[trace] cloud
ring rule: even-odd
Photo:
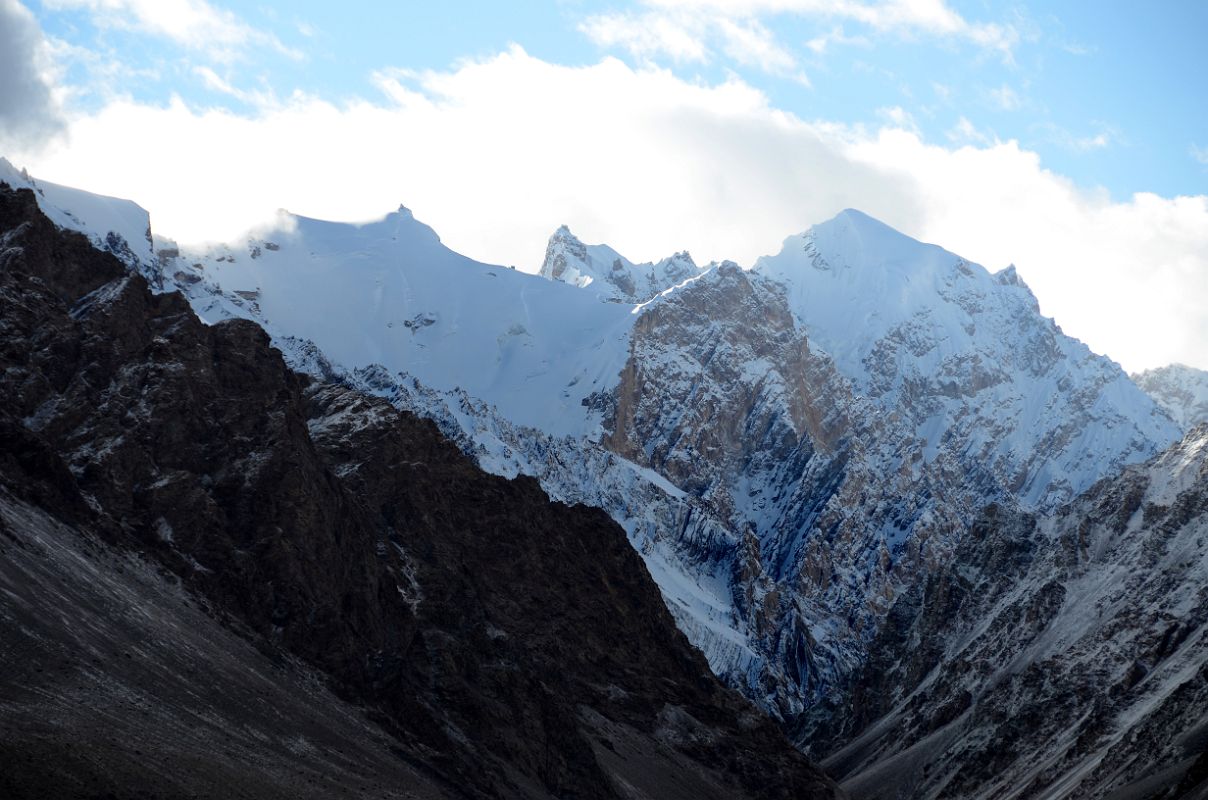
[[[704,41],[705,27],[689,19],[681,20],[661,15],[638,15],[629,13],[593,15],[581,23],[578,28],[593,41],[604,47],[621,47],[638,59],[645,60],[665,55],[677,63],[708,61],[709,51]]]
[[[739,65],[755,67],[771,75],[790,78],[808,86],[809,81],[799,67],[797,58],[777,41],[773,33],[757,19],[745,17],[736,18],[723,15],[703,15],[688,13],[654,11],[640,13],[626,12],[590,16],[579,25],[579,30],[601,47],[624,49],[640,61],[650,62],[666,56],[676,63],[705,63],[714,59],[716,48]]]
[[[57,135],[63,130],[64,122],[49,73],[49,65],[46,53],[47,46],[42,32],[29,10],[15,0],[0,0],[0,147],[33,147]]]
[[[848,20],[864,25],[876,31],[910,35],[921,34],[966,40],[980,47],[998,52],[1008,61],[1020,37],[1015,27],[1009,24],[991,23],[971,23],[941,0],[883,0],[877,1],[847,0],[646,0],[648,5],[662,9],[706,15],[720,15],[734,17],[753,17],[771,14],[792,14],[804,16]]]
[[[995,141],[996,137],[984,133],[978,129],[966,117],[961,116],[953,127],[945,134],[948,140],[959,145],[969,144],[982,145],[988,145]]]
[[[910,37],[919,34],[970,41],[980,48],[996,51],[1008,62],[1020,36],[1013,26],[990,23],[970,23],[940,0],[883,0],[879,2],[860,2],[856,0],[644,0],[644,10],[594,14],[581,21],[578,29],[603,48],[618,48],[643,62],[667,58],[676,64],[710,62],[719,51],[741,65],[757,67],[768,74],[809,83],[799,66],[796,54],[777,40],[762,18],[787,14],[822,19],[849,21],[878,33]],[[869,46],[868,38],[861,35],[846,36],[842,26],[834,26],[830,32],[805,41],[804,46],[816,56],[822,56],[832,44]]]
[[[1004,83],[1001,87],[988,90],[987,95],[993,106],[1004,111],[1014,111],[1021,108],[1022,102],[1018,94],[1008,85]]]
[[[825,55],[832,45],[870,47],[871,43],[865,36],[850,36],[846,35],[842,26],[836,26],[826,33],[808,40],[804,45],[817,56]]]
[[[1208,166],[1208,147],[1202,147],[1192,144],[1189,148],[1189,153],[1193,159],[1201,165]]]
[[[1096,133],[1079,136],[1065,128],[1050,122],[1033,124],[1030,129],[1046,141],[1071,152],[1081,154],[1103,149],[1119,142],[1122,137],[1114,126],[1103,123],[1096,123],[1098,129]]]
[[[587,241],[605,241],[637,260],[655,259],[687,247],[700,262],[728,257],[746,264],[779,248],[783,238],[855,206],[912,235],[997,269],[1014,261],[1049,313],[1069,332],[1135,370],[1177,360],[1208,368],[1208,198],[1138,195],[1122,203],[1047,171],[1037,155],[1012,142],[992,141],[969,124],[958,147],[929,144],[894,122],[879,131],[801,119],[772,105],[767,96],[735,77],[715,85],[680,79],[666,69],[631,67],[614,58],[575,68],[550,64],[517,49],[441,72],[385,71],[374,76],[383,98],[337,104],[301,94],[243,114],[193,107],[179,100],[162,107],[121,100],[71,123],[72,147],[25,160],[35,176],[135,199],[151,210],[156,231],[185,240],[229,239],[272,217],[277,207],[327,219],[368,220],[405,203],[453,248],[479,259],[537,269],[549,234],[563,221]]]
[[[894,106],[890,107],[884,107],[877,110],[877,115],[888,122],[893,127],[917,132],[919,129],[912,115],[900,106]]]
[[[232,12],[218,8],[203,0],[43,0],[43,6],[54,10],[81,9],[90,12],[98,26],[133,30],[168,39],[186,48],[205,53],[217,61],[232,61],[244,55],[251,47],[267,47],[292,58],[302,58],[301,53],[286,46],[273,34],[253,28]]]

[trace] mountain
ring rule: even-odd
[[[291,371],[260,327],[238,318],[206,326],[177,292],[153,292],[143,276],[83,235],[59,229],[38,209],[44,195],[0,186],[0,583],[0,650],[8,667],[0,678],[0,789],[6,797],[186,796],[236,797],[833,797],[838,791],[764,716],[719,682],[676,627],[654,583],[619,528],[599,510],[552,503],[533,479],[489,476],[440,435],[434,425],[345,386],[319,383]]]
[[[15,188],[27,188],[36,193],[40,210],[58,227],[84,234],[97,248],[113,254],[129,267],[143,273],[153,284],[157,282],[155,267],[157,261],[149,216],[145,210],[130,200],[104,196],[32,178],[24,171],[19,171],[6,159],[0,156],[0,180]]]
[[[780,255],[763,259],[750,271],[715,265],[630,305],[601,271],[601,264],[632,265],[606,248],[584,246],[563,229],[554,234],[544,269],[554,280],[469,261],[446,249],[431,230],[404,211],[355,227],[290,216],[257,241],[188,253],[164,263],[165,279],[181,288],[204,320],[245,317],[262,324],[296,367],[358,386],[433,419],[488,471],[536,476],[553,498],[601,507],[621,524],[655,576],[679,625],[723,677],[808,739],[826,696],[858,669],[895,596],[949,556],[984,505],[1005,499],[1049,510],[1126,464],[1149,457],[1178,437],[1176,426],[1114,364],[1060,333],[1011,269],[995,276],[937,247],[917,243],[854,211],[788,241]]]
[[[549,280],[562,282],[599,293],[611,301],[633,304],[647,302],[662,292],[699,275],[702,271],[685,250],[655,263],[634,264],[606,245],[584,245],[564,224],[551,236],[539,275]]]
[[[1173,364],[1165,367],[1144,371],[1133,376],[1134,382],[1160,405],[1185,432],[1201,422],[1208,422],[1208,372],[1179,364]]]
[[[989,506],[947,564],[897,599],[847,700],[854,714],[838,723],[850,729],[835,739],[848,741],[824,760],[854,796],[867,798],[1160,797],[1203,797],[1206,790],[1208,703],[1208,563],[1203,556],[1208,526],[1208,426],[1200,425],[1159,457],[1104,480],[1055,514],[1038,516],[1004,506]]]
[[[796,319],[813,342],[830,355],[859,392],[902,414],[932,454],[941,447],[960,454],[964,470],[989,469],[1006,489],[1028,507],[1051,508],[1078,495],[1103,476],[1146,457],[1178,438],[1178,432],[1112,361],[1097,355],[1041,315],[1035,298],[1011,266],[996,275],[934,245],[921,244],[859,212],[850,210],[802,235],[787,239],[779,255],[758,260],[754,270],[785,283]]]
[[[261,324],[292,367],[426,416],[481,467],[500,476],[532,475],[552,499],[601,508],[621,526],[655,582],[675,623],[718,675],[777,719],[803,750],[829,759],[857,794],[878,791],[877,774],[901,778],[904,796],[939,791],[927,780],[885,766],[898,752],[887,739],[859,750],[881,730],[899,730],[905,760],[930,773],[967,776],[952,796],[993,781],[986,764],[1029,770],[1037,751],[997,757],[975,746],[951,749],[921,735],[924,725],[893,729],[897,701],[917,690],[920,674],[946,676],[963,640],[943,627],[950,607],[928,595],[983,562],[1031,545],[1030,522],[1045,526],[1130,466],[1145,462],[1180,440],[1179,427],[1109,359],[1094,354],[1040,314],[1036,301],[1013,268],[994,273],[851,210],[786,241],[781,252],[744,269],[727,262],[691,271],[633,264],[604,246],[585,246],[564,229],[554,233],[542,276],[472,262],[446,249],[432,231],[402,210],[368,225],[340,225],[290,216],[252,241],[162,256],[156,269],[208,323],[245,318]],[[995,704],[999,727],[945,728],[1002,743],[1034,722],[1024,705]],[[1086,737],[1142,728],[1146,705],[1087,722]],[[1004,625],[992,606],[954,606],[952,625]],[[1005,640],[979,653],[982,661],[1023,658]],[[960,693],[944,713],[932,713],[936,731],[966,710]],[[1066,583],[1051,559],[1029,581]],[[1155,563],[1129,562],[1143,581],[1162,582]],[[1089,766],[1074,755],[1062,777],[1074,784]],[[1105,796],[1112,781],[1095,781],[1086,795]],[[993,687],[967,684],[972,701]],[[1146,600],[1138,584],[1120,597]],[[1095,696],[1090,682],[1077,689],[1079,699]],[[1138,760],[1137,775],[1160,763]],[[1066,686],[1095,677],[1078,671]],[[911,638],[924,622],[929,638]]]

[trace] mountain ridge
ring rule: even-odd
[[[241,245],[183,253],[158,263],[168,285],[179,287],[207,319],[245,318],[260,322],[296,368],[364,390],[430,418],[481,466],[502,475],[533,474],[552,498],[602,507],[622,528],[658,582],[666,607],[714,671],[778,719],[807,751],[834,754],[893,708],[895,694],[917,678],[885,667],[919,608],[944,608],[925,593],[953,560],[969,560],[983,539],[1001,551],[1030,547],[1022,519],[1049,518],[1132,465],[1152,458],[1181,437],[1172,419],[1113,363],[1067,336],[1046,317],[1013,266],[994,273],[851,210],[787,240],[780,254],[763,258],[749,270],[715,263],[667,286],[654,281],[638,294],[606,277],[642,272],[609,248],[594,251],[560,228],[545,278],[461,260],[454,253],[414,259],[381,224],[324,228],[308,223]],[[931,717],[943,727],[966,711],[959,693]],[[848,781],[883,763],[843,757]],[[875,716],[850,718],[848,702],[862,696]],[[1040,608],[1058,601],[1054,588],[1033,598]],[[939,647],[947,647],[946,631],[932,627]],[[869,682],[873,667],[890,677]]]

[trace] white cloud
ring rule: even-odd
[[[748,265],[760,254],[778,250],[782,239],[853,205],[914,236],[936,242],[996,270],[1014,261],[1039,296],[1043,308],[1073,334],[1135,369],[1177,360],[1208,368],[1208,198],[1139,195],[1121,203],[1046,171],[1036,156],[1013,143],[988,142],[967,132],[967,142],[956,149],[925,144],[914,131],[897,129],[877,131],[803,120],[772,106],[765,95],[735,78],[716,86],[682,80],[665,70],[630,67],[613,58],[581,69],[552,65],[517,50],[436,73],[383,72],[375,78],[387,93],[380,102],[356,101],[342,106],[300,95],[244,115],[190,107],[178,100],[162,108],[122,100],[72,122],[70,147],[45,155],[14,153],[36,176],[136,199],[151,210],[156,231],[183,239],[232,238],[284,206],[310,216],[349,220],[373,219],[404,201],[452,247],[476,258],[537,269],[550,231],[564,221],[588,241],[607,241],[634,259],[654,259],[687,246],[700,261],[730,257]]]
[[[1208,166],[1208,147],[1202,147],[1192,144],[1189,148],[1189,153],[1193,159],[1202,165]]]
[[[253,28],[232,12],[214,6],[204,0],[43,0],[43,6],[54,10],[81,9],[89,11],[99,26],[130,29],[166,38],[192,50],[204,52],[216,60],[230,61],[246,53],[249,48],[256,46],[267,47],[294,58],[301,58],[300,52],[287,47],[273,34]]]

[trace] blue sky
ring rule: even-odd
[[[392,3],[247,0],[0,0],[0,154],[41,178],[136,200],[150,211],[155,232],[188,243],[235,239],[276,217],[277,209],[333,220],[369,221],[404,203],[456,250],[479,260],[537,270],[550,232],[564,222],[588,242],[606,242],[637,262],[688,249],[699,262],[730,258],[746,266],[793,235],[852,206],[996,271],[1013,262],[1047,313],[1069,332],[1133,370],[1179,361],[1208,369],[1208,115],[1205,88],[1208,2],[1011,3],[994,0],[682,0]]]
[[[561,64],[583,66],[609,53],[637,65],[655,62],[686,78],[716,82],[733,73],[767,93],[774,104],[803,118],[879,125],[891,118],[916,127],[927,140],[942,143],[1013,139],[1041,156],[1045,166],[1086,186],[1103,186],[1117,198],[1148,190],[1165,196],[1203,194],[1208,188],[1208,105],[1203,76],[1208,74],[1208,4],[1194,0],[1156,4],[1063,2],[1034,3],[952,2],[948,6],[971,24],[998,25],[1013,31],[1009,55],[958,37],[938,36],[922,28],[882,30],[835,13],[762,12],[757,19],[797,64],[786,70],[767,69],[728,55],[717,43],[707,42],[711,54],[699,60],[594,40],[586,26],[602,16],[641,18],[651,6],[583,1],[418,3],[332,2],[214,2],[253,29],[277,38],[280,48],[259,42],[232,57],[218,57],[96,14],[97,2],[54,1],[30,4],[48,35],[89,52],[89,57],[66,58],[69,80],[85,92],[74,100],[82,107],[104,102],[107,93],[124,92],[147,102],[164,102],[174,93],[190,102],[246,109],[247,104],[208,86],[196,69],[204,64],[235,89],[288,95],[296,89],[331,99],[377,95],[369,75],[380,69],[443,70],[465,59],[489,57],[516,43],[535,57]],[[97,81],[94,53],[128,68],[108,81]]]

